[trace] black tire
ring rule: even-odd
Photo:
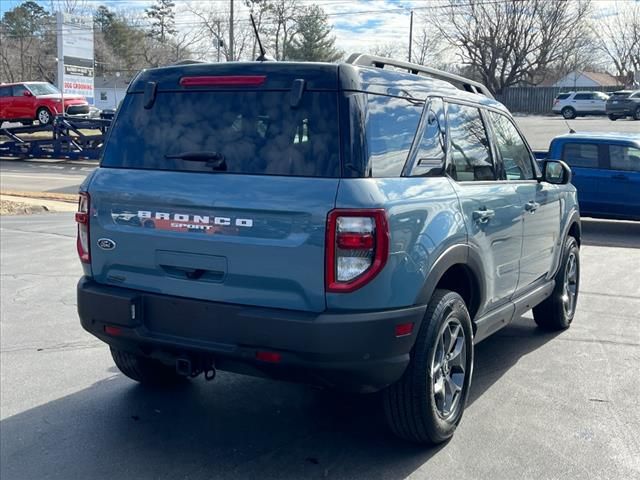
[[[616,121],[616,120],[621,117],[619,117],[615,115],[611,114],[609,114],[608,117],[611,121]]]
[[[411,355],[411,360],[401,380],[383,390],[383,398],[386,420],[393,433],[403,439],[417,443],[434,444],[443,442],[451,438],[462,417],[469,391],[473,366],[473,345],[471,320],[465,304],[461,296],[454,292],[446,290],[436,290],[429,304]],[[444,356],[445,330],[449,329],[449,338],[453,338],[452,328],[458,328],[452,351],[465,347],[455,356]],[[445,378],[457,375],[456,387],[461,389],[451,395],[451,408],[447,415],[445,407],[447,387],[452,385]],[[438,383],[444,392],[444,398],[437,394]],[[451,350],[451,339],[446,349]],[[450,373],[445,374],[445,368]],[[459,376],[462,370],[463,378]]]
[[[561,111],[562,116],[566,119],[572,119],[576,118],[577,114],[575,109],[571,107],[564,107]]]
[[[638,107],[636,107],[636,108],[633,115],[633,119],[636,120],[640,120],[640,106]]]
[[[565,241],[561,264],[555,279],[556,284],[551,296],[532,309],[535,322],[540,328],[551,331],[563,330],[569,327],[575,315],[579,291],[580,277],[580,260],[578,243],[574,237],[568,236]],[[575,276],[572,272],[572,265],[575,265]]]
[[[126,376],[142,384],[158,386],[171,385],[185,381],[185,377],[178,375],[174,369],[163,364],[155,360],[137,355],[111,347],[110,349],[113,360],[120,371]]]
[[[42,107],[37,110],[36,114],[36,118],[39,122],[40,124],[44,125],[52,123],[53,119],[53,116],[48,108],[44,107]]]

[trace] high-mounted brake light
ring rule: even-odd
[[[202,76],[182,77],[180,80],[180,85],[184,87],[213,86],[261,86],[266,80],[266,76],[244,76],[238,75],[236,76]]]
[[[361,287],[373,279],[382,269],[387,261],[389,249],[389,233],[386,215],[384,209],[348,210],[332,210],[328,216],[326,243],[326,270],[325,274],[326,288],[327,292],[351,292]]]
[[[90,245],[89,224],[90,198],[88,193],[82,192],[79,195],[78,210],[75,215],[75,220],[78,224],[77,239],[77,249],[81,262],[86,263],[90,263]]]

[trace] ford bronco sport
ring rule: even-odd
[[[424,67],[365,55],[354,55],[344,64],[258,62],[184,65],[143,71],[131,84],[108,136],[100,165],[80,188],[77,249],[85,272],[77,287],[78,310],[83,328],[108,344],[117,367],[127,376],[142,383],[168,383],[200,374],[212,379],[217,369],[363,392],[381,391],[388,424],[398,436],[418,442],[437,443],[451,437],[461,418],[471,383],[474,345],[533,307],[535,321],[544,329],[567,329],[574,316],[579,284],[580,219],[569,167],[551,159],[539,167],[508,111],[475,82]]]

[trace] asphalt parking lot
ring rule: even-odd
[[[473,383],[467,411],[453,440],[437,448],[424,448],[398,441],[385,430],[375,396],[360,397],[323,391],[309,387],[220,373],[212,384],[199,379],[174,390],[148,390],[123,377],[113,366],[106,347],[81,329],[75,313],[75,284],[81,272],[76,256],[73,217],[68,214],[47,214],[28,217],[2,217],[0,224],[1,261],[0,412],[0,477],[4,479],[67,479],[355,478],[623,479],[640,478],[640,254],[640,223],[585,220],[582,254],[582,282],[577,315],[571,329],[554,335],[539,331],[528,314],[477,346]]]

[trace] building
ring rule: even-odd
[[[602,73],[586,71],[575,71],[566,75],[560,79],[554,82],[543,82],[542,86],[550,86],[562,88],[594,88],[617,87],[623,86],[619,79],[608,73]]]
[[[94,91],[95,98],[94,105],[100,109],[115,109],[120,101],[123,99],[126,93],[130,79],[124,77],[111,74],[103,76],[96,76],[94,80]]]

